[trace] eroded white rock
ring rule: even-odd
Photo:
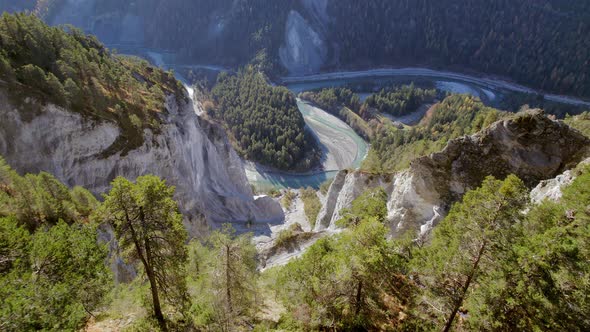
[[[148,130],[144,133],[145,141],[143,145],[124,156],[119,153],[103,158],[100,154],[114,142],[119,134],[119,129],[114,124],[87,119],[78,114],[53,106],[44,107],[41,113],[28,119],[8,102],[7,98],[0,96],[0,116],[3,120],[0,126],[0,152],[11,166],[21,173],[47,171],[70,186],[81,185],[98,194],[108,191],[110,182],[118,175],[132,180],[145,174],[154,174],[166,179],[169,184],[176,186],[176,198],[180,204],[181,211],[187,215],[186,226],[192,236],[198,235],[208,225],[214,225],[229,222],[238,223],[255,222],[282,222],[284,215],[278,203],[264,198],[254,199],[252,192],[245,175],[242,162],[227,140],[223,130],[199,119],[191,102],[179,108],[174,97],[168,98],[166,118],[161,126],[161,133],[157,135]]]

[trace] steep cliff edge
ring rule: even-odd
[[[444,150],[426,157],[419,158],[413,162],[408,170],[396,174],[390,179],[382,177],[378,179],[372,176],[358,172],[340,176],[345,178],[334,182],[329,191],[326,206],[323,210],[330,213],[319,214],[317,231],[331,226],[339,216],[338,212],[341,207],[349,204],[366,189],[379,185],[385,188],[389,194],[388,207],[388,215],[393,235],[409,230],[425,231],[437,223],[446,213],[452,204],[460,199],[468,190],[478,187],[486,176],[491,175],[501,179],[512,173],[518,176],[531,188],[543,180],[554,178],[562,172],[573,167],[590,154],[590,139],[561,122],[550,120],[539,110],[530,110],[516,115],[510,119],[497,122],[479,133],[450,141]],[[370,181],[358,181],[359,178],[373,179]]]
[[[110,122],[100,122],[52,105],[44,106],[39,114],[28,114],[23,105],[14,106],[4,94],[0,93],[0,116],[3,120],[0,126],[0,154],[20,173],[48,171],[68,185],[82,185],[97,194],[105,192],[114,177],[123,176],[132,179],[145,174],[154,174],[166,179],[168,183],[176,186],[176,197],[180,203],[181,210],[188,216],[186,225],[191,235],[198,235],[209,224],[228,222],[279,222],[285,218],[278,203],[263,197],[255,199],[246,178],[241,161],[227,140],[222,130],[197,116],[192,102],[180,102],[173,96],[169,96],[166,105],[166,112],[161,113],[162,121],[160,133],[156,135],[148,129],[144,131],[144,144],[124,155],[119,153],[105,157],[101,153],[116,141],[121,129]]]

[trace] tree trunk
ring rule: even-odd
[[[463,285],[462,293],[458,301],[456,302],[452,312],[448,319],[443,332],[448,332],[451,328],[455,318],[459,310],[463,303],[466,294],[474,277],[478,267],[480,261],[482,257],[486,247],[486,242],[484,241],[481,245],[467,280],[464,286]]]
[[[162,312],[161,307],[159,296],[157,288],[157,284],[152,265],[151,264],[151,254],[149,244],[147,238],[145,241],[147,261],[147,265],[144,266],[150,283],[150,287],[153,301],[154,315],[162,331],[167,331],[165,319]]]
[[[229,245],[226,245],[226,293],[228,304],[229,314],[230,312],[230,315],[233,310],[232,304],[231,289],[231,282],[230,277],[231,279],[230,272],[230,249]]]
[[[153,303],[154,311],[154,315],[162,331],[167,331],[165,320],[161,310],[161,306],[157,289],[157,285],[152,265],[151,264],[151,255],[149,243],[146,238],[144,241],[145,247],[145,256],[140,244],[141,240],[139,239],[128,214],[126,212],[126,220],[129,226],[134,244],[139,257],[143,265],[149,280]],[[141,212],[141,217],[143,220],[143,209]]]
[[[356,297],[356,301],[355,316],[358,316],[360,312],[361,308],[362,294],[362,281],[359,281],[358,283]]]

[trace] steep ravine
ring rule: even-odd
[[[253,222],[259,232],[265,232],[269,222],[276,223],[285,219],[279,204],[266,197],[254,198],[246,178],[241,160],[232,148],[222,130],[195,115],[195,102],[182,102],[181,108],[175,96],[169,96],[163,117],[161,134],[155,135],[149,131],[144,131],[145,143],[141,147],[124,156],[118,154],[103,158],[98,156],[113,143],[120,133],[118,127],[110,123],[90,120],[76,113],[50,105],[43,107],[41,114],[32,116],[12,105],[0,91],[0,116],[3,120],[0,126],[0,153],[12,167],[21,173],[47,171],[71,186],[78,185],[83,186],[97,194],[107,191],[110,183],[117,175],[133,179],[144,174],[155,174],[167,180],[169,184],[176,186],[176,195],[182,211],[187,215],[186,225],[191,235],[196,236],[208,226],[226,222],[233,222],[237,225]]]
[[[408,170],[389,176],[377,176],[360,172],[341,172],[335,179],[328,192],[326,203],[318,217],[315,230],[333,229],[343,207],[347,206],[366,189],[378,186],[385,188],[389,196],[388,205],[388,218],[393,236],[407,230],[425,232],[443,218],[452,204],[461,199],[462,195],[469,190],[478,187],[486,176],[492,175],[498,178],[503,178],[510,174],[518,175],[531,189],[541,181],[554,178],[566,170],[575,166],[586,157],[590,155],[590,139],[559,121],[552,121],[536,109],[515,115],[512,119],[497,122],[478,134],[464,137],[450,141],[443,151],[415,160]]]

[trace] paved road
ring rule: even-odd
[[[546,94],[534,89],[510,82],[502,80],[489,78],[482,78],[453,72],[432,70],[425,68],[420,68],[408,67],[410,68],[388,69],[377,69],[361,71],[336,72],[305,76],[290,76],[282,78],[282,82],[287,85],[292,84],[308,83],[327,80],[344,79],[354,79],[368,77],[410,76],[427,77],[437,79],[450,79],[475,84],[493,89],[501,89],[518,92],[539,94],[543,94],[546,100],[579,106],[586,106],[590,107],[590,101],[586,101],[578,98],[567,96],[551,94]]]

